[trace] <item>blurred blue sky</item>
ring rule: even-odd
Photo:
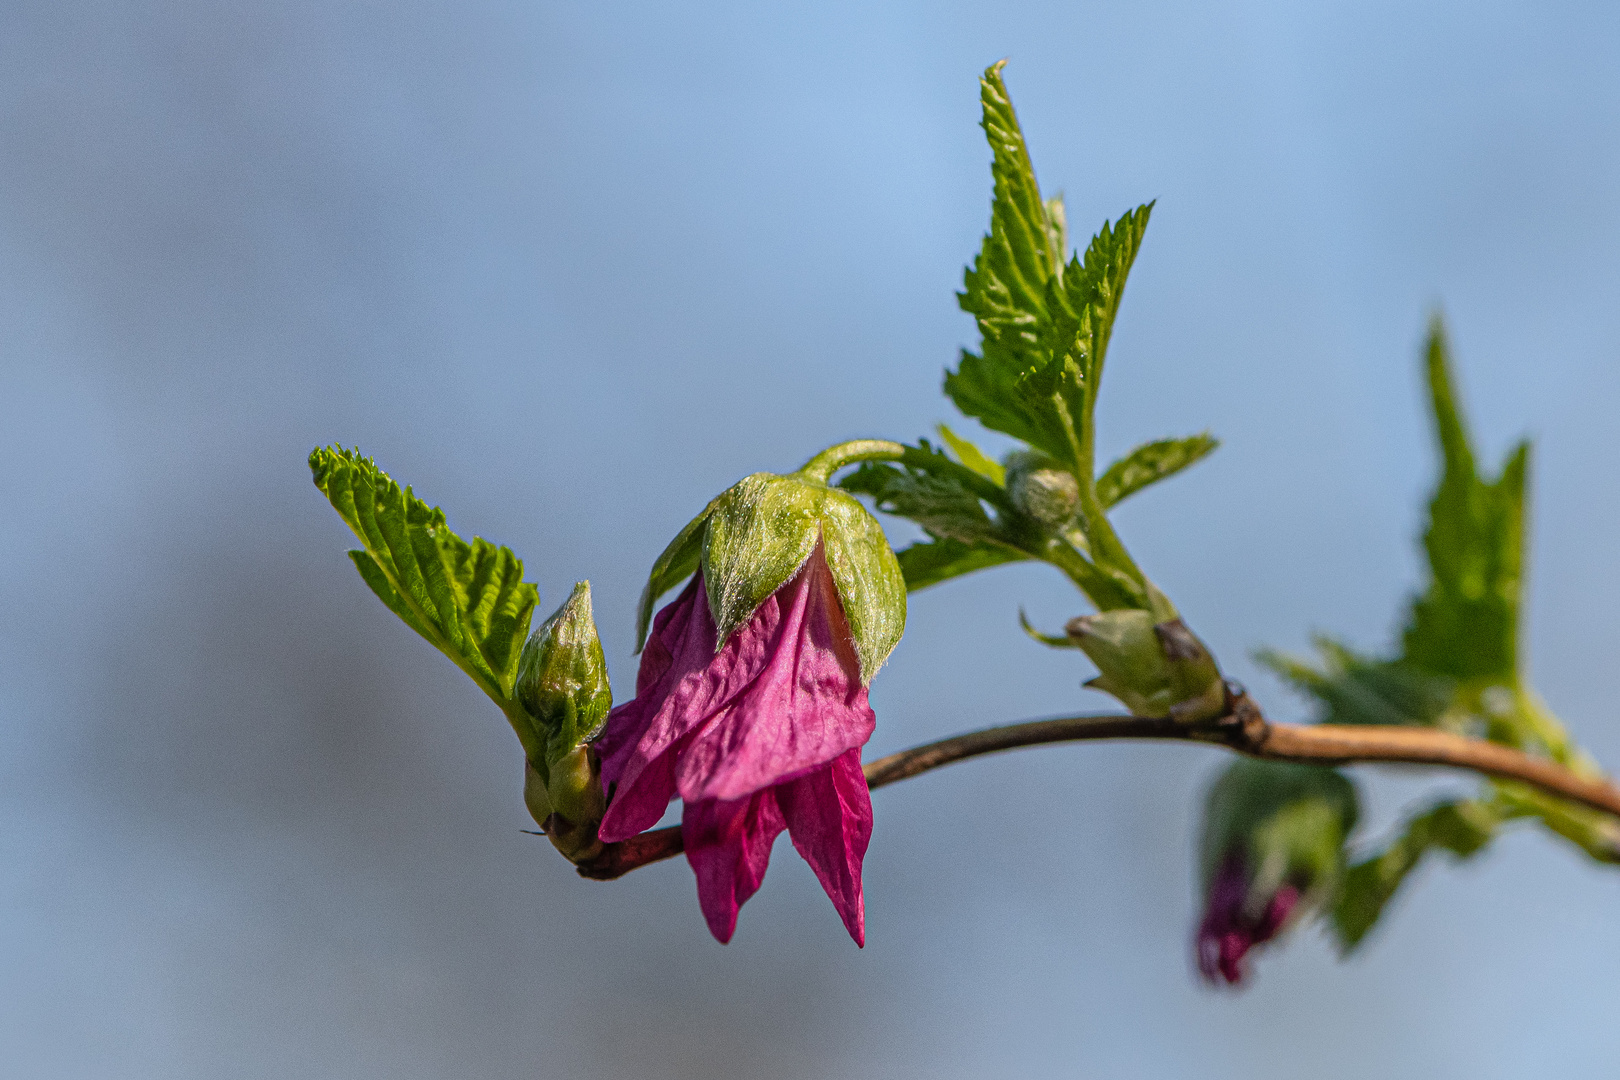
[[[551,608],[588,575],[620,694],[630,691],[632,607],[650,559],[707,498],[747,471],[793,467],[828,442],[862,434],[911,438],[950,416],[937,381],[973,330],[951,295],[988,219],[988,157],[976,125],[976,73],[1003,55],[1044,186],[1065,191],[1075,234],[1145,199],[1160,200],[1115,338],[1099,429],[1105,451],[1211,427],[1226,443],[1212,460],[1119,513],[1132,548],[1231,668],[1284,717],[1301,707],[1246,659],[1259,644],[1301,647],[1316,628],[1379,648],[1418,572],[1414,537],[1433,466],[1417,385],[1417,343],[1434,305],[1448,313],[1477,434],[1493,463],[1520,433],[1536,437],[1530,654],[1540,688],[1602,759],[1620,766],[1620,718],[1611,688],[1620,633],[1620,442],[1620,7],[1592,3],[670,4],[14,0],[0,10],[0,557],[0,1074],[22,1077],[1443,1077],[1609,1077],[1620,1050],[1620,880],[1537,836],[1515,835],[1474,865],[1429,867],[1364,953],[1342,966],[1314,932],[1265,958],[1245,995],[1208,992],[1191,975],[1193,811],[1218,756],[1195,748],[1094,745],[989,759],[883,791],[866,878],[870,946],[854,950],[808,871],[785,847],[729,948],[708,939],[685,865],[666,863],[609,886],[583,882],[524,826],[517,744],[478,691],[375,603],[343,557],[347,534],[309,483],[303,457],[318,442],[356,443],[472,532],[517,548]],[[1081,609],[1052,573],[1010,567],[915,596],[909,633],[874,689],[877,753],[980,724],[1103,705],[1074,656],[1036,649],[1016,629],[1018,606],[1049,627]],[[1431,782],[1367,772],[1372,835]]]

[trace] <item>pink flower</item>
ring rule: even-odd
[[[873,823],[859,752],[875,728],[857,653],[823,546],[819,541],[808,559],[717,648],[718,634],[700,569],[677,599],[658,613],[641,660],[635,699],[611,711],[598,746],[609,804],[598,833],[603,842],[621,841],[654,826],[677,795],[685,801],[682,826],[686,855],[696,875],[701,907],[713,935],[724,944],[735,931],[739,908],[760,887],[775,840],[784,829],[817,876],[857,944],[865,944],[861,870]]]
[[[1242,982],[1246,973],[1245,956],[1251,949],[1272,939],[1280,932],[1302,898],[1302,891],[1292,883],[1281,883],[1272,894],[1252,895],[1246,861],[1241,854],[1233,853],[1224,860],[1211,882],[1206,910],[1197,935],[1197,954],[1200,971],[1212,983],[1224,978],[1227,983],[1235,985]]]

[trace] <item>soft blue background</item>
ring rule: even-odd
[[[1314,931],[1262,960],[1245,995],[1207,991],[1190,972],[1192,814],[1218,755],[1193,748],[1091,744],[981,761],[881,792],[867,878],[870,946],[854,950],[806,868],[785,848],[729,948],[706,936],[685,865],[667,863],[610,886],[584,882],[524,828],[516,743],[479,692],[376,604],[343,558],[347,534],[309,483],[303,457],[318,442],[357,443],[472,531],[516,547],[551,606],[588,575],[621,694],[631,686],[631,609],[648,562],[705,499],[745,472],[794,466],[829,441],[860,435],[917,436],[948,415],[938,375],[973,334],[951,296],[987,218],[988,158],[976,126],[976,72],[1002,55],[1047,189],[1065,189],[1077,234],[1149,197],[1161,200],[1119,324],[1101,419],[1104,449],[1211,426],[1226,442],[1218,456],[1118,515],[1135,551],[1234,670],[1283,717],[1302,708],[1244,658],[1261,643],[1300,647],[1318,627],[1379,648],[1419,570],[1413,540],[1433,467],[1415,373],[1423,319],[1434,304],[1450,314],[1476,430],[1492,463],[1519,433],[1537,437],[1529,651],[1542,690],[1601,758],[1620,766],[1617,421],[1620,392],[1620,8],[1603,3],[665,4],[393,0],[15,0],[0,7],[0,905],[0,1074],[46,1078],[523,1077],[1611,1077],[1620,1054],[1620,878],[1535,835],[1515,835],[1474,865],[1429,867],[1362,955],[1342,965]],[[1081,609],[1052,573],[1017,567],[916,596],[910,632],[874,689],[878,753],[984,723],[1100,706],[1074,656],[1034,648],[1014,625],[1020,603],[1048,628]],[[1373,835],[1424,785],[1368,773]]]

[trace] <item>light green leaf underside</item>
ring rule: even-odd
[[[937,431],[961,462],[966,466],[998,486],[1005,486],[1005,470],[1003,466],[989,458],[974,444],[958,436],[946,425],[942,423],[937,425]]]
[[[1104,508],[1112,507],[1140,490],[1182,471],[1212,453],[1220,444],[1208,432],[1186,438],[1161,440],[1140,445],[1122,458],[1112,463],[1098,479],[1096,484],[1098,500]]]

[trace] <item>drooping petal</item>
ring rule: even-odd
[[[655,826],[667,810],[676,793],[673,755],[666,754],[642,764],[630,783],[624,782],[623,772],[637,739],[646,726],[645,715],[651,711],[643,699],[637,698],[611,711],[604,727],[604,734],[595,744],[601,759],[601,782],[609,802],[598,828],[598,838],[604,843],[619,842]]]
[[[723,944],[729,942],[735,930],[740,906],[759,889],[766,871],[773,843],[786,826],[774,789],[766,789],[739,800],[688,802],[683,812],[682,831],[686,855],[696,877],[701,908],[713,936]]]
[[[862,888],[862,862],[871,837],[873,818],[868,786],[860,764],[860,749],[855,747],[826,766],[774,789],[794,847],[810,865],[856,943],[864,947],[864,902]]]
[[[866,743],[876,723],[860,678],[859,665],[822,546],[819,542],[807,562],[731,637],[721,655],[736,646],[739,666],[763,660],[748,684],[698,729],[679,755],[676,773],[677,788],[684,800],[733,799],[813,770]]]
[[[678,740],[706,718],[719,681],[724,683],[728,670],[714,671],[716,633],[708,609],[701,573],[696,574],[677,599],[660,611],[643,651],[635,699],[611,711],[596,746],[601,759],[603,786],[613,793],[598,833],[606,843],[622,839],[655,825],[674,794],[673,759],[665,760]]]

